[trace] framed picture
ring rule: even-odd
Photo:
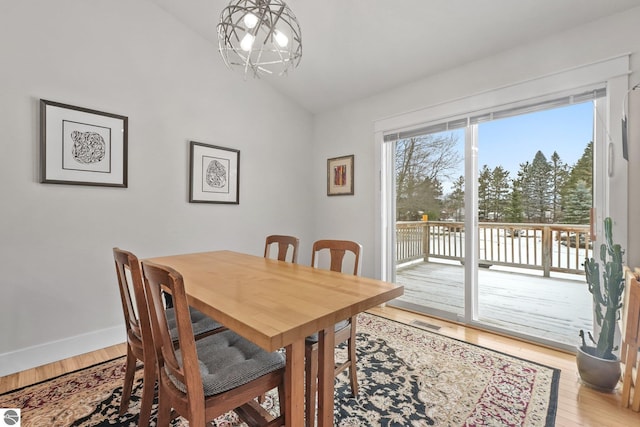
[[[346,195],[354,195],[354,155],[353,155],[327,159],[327,196]]]
[[[47,183],[121,187],[127,187],[127,151],[128,117],[40,99],[40,183]]]
[[[239,150],[227,148],[190,141],[190,160],[189,203],[216,203],[239,204],[240,154]]]

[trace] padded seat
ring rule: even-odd
[[[218,334],[203,338],[196,343],[196,350],[198,358],[199,369],[202,379],[205,396],[212,396],[236,388],[273,371],[285,368],[285,359],[283,355],[277,352],[271,353],[265,351],[256,345],[231,331],[226,331]],[[186,392],[184,385],[173,376],[168,375],[179,390]],[[181,358],[180,349],[175,352],[180,360]]]

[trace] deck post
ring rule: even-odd
[[[552,261],[552,241],[551,237],[552,233],[549,226],[544,226],[542,232],[542,254],[543,276],[546,277],[550,277],[550,273]]]
[[[423,260],[424,262],[428,262],[430,250],[429,243],[430,245],[429,232],[429,227],[428,222],[425,222],[422,227],[423,230],[422,235],[423,240],[422,244],[423,250]]]

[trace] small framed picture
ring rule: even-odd
[[[354,155],[353,155],[327,159],[327,196],[348,195],[354,195]]]
[[[189,203],[214,203],[239,204],[240,156],[240,150],[227,148],[190,141],[190,158]]]
[[[121,187],[127,187],[127,161],[128,117],[40,99],[40,183],[46,183]]]

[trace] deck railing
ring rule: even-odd
[[[558,272],[578,274],[584,274],[583,266],[584,258],[592,256],[592,250],[588,225],[516,223],[479,222],[479,264],[486,267],[494,265],[507,266],[529,269],[542,270],[545,277],[549,277],[550,272]],[[422,259],[426,262],[431,258],[455,260],[464,263],[465,231],[463,222],[436,221],[396,222],[396,264]]]

